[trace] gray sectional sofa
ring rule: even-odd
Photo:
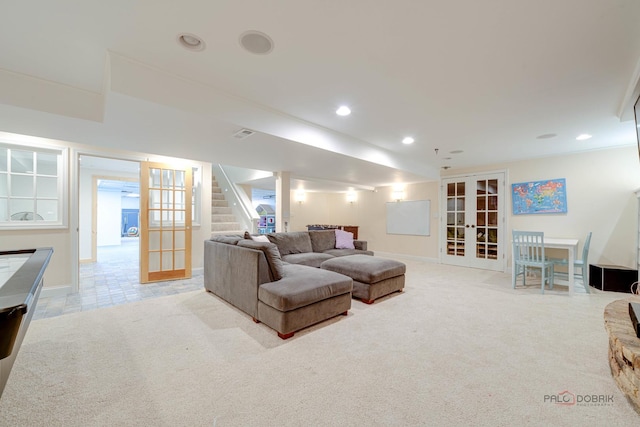
[[[314,230],[310,231],[305,231],[282,233],[271,233],[266,235],[270,242],[276,245],[284,262],[309,266],[319,268],[323,262],[332,258],[358,254],[367,255],[375,255],[372,251],[367,251],[367,242],[360,240],[353,240],[354,249],[336,248],[336,237],[335,230]],[[246,239],[251,237],[245,234]]]
[[[311,231],[267,234],[269,242],[254,241],[248,236],[214,236],[205,242],[204,253],[204,285],[206,290],[216,295],[249,315],[257,322],[262,322],[275,330],[282,339],[290,338],[296,331],[341,314],[346,315],[351,306],[353,280],[344,274],[319,268],[322,262],[337,257],[351,255],[373,255],[365,241],[354,241],[355,249],[337,249],[334,229]]]

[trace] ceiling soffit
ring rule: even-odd
[[[437,169],[411,159],[401,157],[391,152],[343,134],[304,121],[281,112],[220,90],[164,71],[114,53],[109,52],[109,87],[111,91],[197,114],[210,116],[216,119],[287,140],[358,159],[391,168],[403,170],[430,179],[437,179],[439,173]]]

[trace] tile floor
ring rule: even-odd
[[[120,246],[107,246],[98,248],[96,263],[81,263],[80,268],[80,277],[79,292],[65,296],[43,298],[39,298],[33,320],[47,318],[70,313],[117,305],[145,299],[197,290],[204,290],[202,273],[194,274],[191,279],[169,281],[145,284],[139,284],[139,267],[138,238],[124,237]]]

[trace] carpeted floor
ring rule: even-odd
[[[0,402],[0,425],[5,426],[397,426],[524,426],[637,426],[640,418],[616,386],[608,369],[607,337],[603,324],[603,309],[609,302],[629,295],[602,292],[570,296],[562,286],[541,294],[538,285],[512,291],[508,274],[400,259],[408,264],[406,291],[368,305],[354,300],[348,316],[340,316],[296,334],[292,339],[283,341],[270,329],[202,290],[86,312],[74,313],[32,322]],[[578,397],[582,404],[564,406],[548,401],[566,390]],[[604,396],[605,404],[584,403],[585,396]]]

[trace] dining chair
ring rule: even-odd
[[[513,266],[512,285],[515,290],[518,275],[522,275],[522,284],[526,285],[527,268],[539,268],[541,271],[541,290],[543,294],[546,281],[549,285],[549,289],[553,289],[554,271],[554,263],[546,259],[545,255],[544,240],[544,232],[522,231],[512,230],[513,244]]]
[[[574,260],[574,280],[581,279],[586,292],[590,293],[588,275],[589,273],[588,256],[592,232],[588,232],[586,236],[582,251],[582,258]],[[553,262],[555,266],[568,266],[568,259],[562,259],[550,258],[549,260]],[[568,272],[560,271],[553,273],[560,278],[568,279]]]

